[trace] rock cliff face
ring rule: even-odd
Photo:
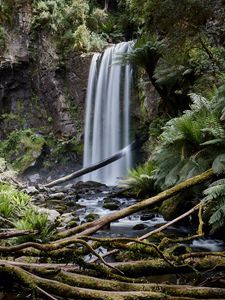
[[[0,138],[4,137],[11,131],[17,129],[23,129],[29,127],[33,128],[42,133],[47,133],[52,132],[60,136],[66,136],[70,137],[82,133],[86,87],[90,62],[92,56],[91,54],[83,56],[77,53],[70,53],[68,57],[63,58],[58,54],[55,46],[50,36],[44,34],[34,39],[30,33],[31,18],[32,14],[31,7],[31,2],[27,1],[24,5],[18,6],[14,19],[15,27],[7,29],[6,49],[0,58]]]

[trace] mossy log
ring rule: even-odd
[[[18,253],[32,252],[32,250],[44,253],[43,257],[53,254],[64,253],[70,253],[69,258],[72,259],[73,249],[75,256],[73,262],[78,264],[72,265],[68,268],[58,265],[49,264],[44,267],[40,264],[35,266],[30,264],[18,264],[18,262],[0,261],[0,276],[8,279],[10,283],[18,284],[25,289],[33,290],[38,294],[40,293],[52,296],[73,299],[95,300],[107,299],[105,300],[154,299],[225,299],[225,289],[202,288],[201,290],[194,288],[185,286],[181,287],[152,284],[138,284],[131,282],[137,277],[159,274],[165,274],[190,272],[214,269],[225,270],[225,257],[220,253],[217,255],[206,255],[203,257],[187,256],[173,257],[168,253],[161,251],[158,246],[147,242],[128,238],[105,239],[89,237],[94,233],[105,225],[111,222],[125,217],[171,197],[176,194],[195,185],[210,179],[214,176],[213,170],[211,169],[199,175],[185,181],[159,194],[92,222],[85,224],[58,234],[55,241],[44,244],[31,242],[10,246],[0,246],[0,254],[12,257],[17,257]],[[94,244],[103,242],[108,243],[126,250],[134,250],[129,243],[133,242],[145,247],[147,253],[151,254],[151,247],[155,251],[160,258],[150,259],[142,261],[137,261],[113,263],[108,264],[95,250],[89,242],[91,240]],[[89,253],[97,257],[104,264],[101,265],[85,262],[82,256],[85,253]],[[186,215],[198,209],[199,209],[199,204],[192,209]],[[82,267],[83,276],[77,273],[80,273],[78,267]],[[80,257],[77,251],[82,251]],[[72,275],[71,270],[76,273]],[[90,277],[91,274],[97,277]]]
[[[161,202],[171,197],[180,192],[210,179],[214,176],[213,170],[210,169],[196,176],[195,176],[180,183],[173,187],[162,192],[157,195],[134,204],[121,210],[111,214],[103,217],[95,221],[89,223],[83,224],[74,228],[72,228],[58,234],[58,238],[66,238],[72,235],[76,235],[76,237],[83,235],[90,235],[94,233],[106,225],[112,222],[130,215],[147,208],[159,202]]]
[[[218,288],[211,288],[167,285],[163,284],[137,284],[131,283],[129,284],[121,282],[113,282],[106,280],[99,280],[98,283],[96,278],[85,277],[80,275],[72,274],[64,272],[58,272],[58,274],[53,275],[53,279],[44,278],[24,270],[18,267],[8,264],[0,265],[0,275],[11,281],[11,286],[19,283],[21,287],[25,288],[35,293],[40,293],[40,291],[60,297],[73,299],[94,300],[123,300],[156,299],[176,300],[209,299],[225,299],[225,290]]]
[[[0,275],[10,279],[12,284],[19,284],[21,288],[25,288],[37,293],[45,292],[51,295],[63,297],[64,299],[68,298],[72,299],[97,300],[106,299],[110,300],[151,299],[175,299],[179,300],[190,299],[225,299],[225,290],[220,288],[195,287],[160,284],[143,284],[127,283],[90,277],[61,271],[53,273],[54,272],[44,272],[40,270],[36,270],[36,275],[15,266],[8,264],[0,264]],[[51,278],[43,278],[46,276]]]

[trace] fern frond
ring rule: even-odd
[[[202,200],[201,202],[203,203],[204,209],[204,213],[205,217],[208,221],[209,225],[211,225],[212,229],[212,231],[215,231],[221,227],[225,226],[225,179],[221,179],[214,182],[203,192],[205,196]]]
[[[208,188],[204,191],[204,194],[211,197],[209,198],[211,199],[215,199],[219,197],[220,196],[224,196],[225,194],[225,184],[221,184],[223,185],[215,185]]]
[[[192,94],[189,94],[192,101],[192,104],[190,105],[190,109],[195,112],[198,112],[203,109],[210,110],[211,105],[209,100],[202,96],[194,93],[190,93]]]
[[[223,153],[219,155],[214,159],[212,166],[213,170],[216,174],[221,174],[225,172],[225,154]]]
[[[213,231],[214,231],[225,225],[225,202],[224,200],[224,205],[219,208],[219,209],[214,212],[216,213],[213,213],[209,220],[209,223],[212,227]]]
[[[142,193],[147,194],[149,194],[154,187],[154,183],[155,179],[154,174],[155,170],[155,166],[153,162],[149,161],[143,165],[138,166],[136,169],[133,169],[129,170],[128,175],[127,177],[121,180],[120,179],[119,185],[126,188],[131,188],[138,196],[142,191]]]

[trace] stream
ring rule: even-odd
[[[60,216],[64,221],[64,226],[58,229],[63,230],[68,227],[69,223],[74,220],[79,224],[88,221],[103,217],[120,209],[134,204],[137,200],[133,198],[120,197],[121,190],[116,187],[107,187],[106,185],[93,182],[83,183],[79,182],[76,184],[72,184],[62,187],[56,187],[48,189],[44,188],[40,188],[40,193],[36,193],[34,188],[29,188],[30,193],[33,194],[34,203],[43,209],[49,209],[54,212],[60,211]],[[143,235],[148,232],[153,230],[166,223],[163,217],[151,210],[146,211],[138,213],[133,215],[111,223],[109,227],[101,229],[94,236],[108,237],[138,237]],[[186,244],[181,244],[181,246],[188,246],[193,251],[221,251],[225,250],[225,245],[223,241],[209,238],[200,238],[193,240]],[[184,277],[173,274],[165,274],[167,275],[148,276],[150,282],[162,283],[183,284],[196,281],[192,274],[188,274]],[[192,228],[180,223],[170,227],[164,231],[170,237],[174,239],[177,237],[184,237],[195,233],[197,228]],[[0,292],[0,300],[6,300],[23,299],[16,294],[12,294]],[[101,246],[97,251],[101,254],[105,254],[107,250]],[[89,254],[85,259],[89,261],[94,257]],[[108,256],[107,260],[112,260]]]

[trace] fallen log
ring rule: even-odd
[[[93,234],[101,228],[110,223],[147,208],[151,206],[156,203],[161,202],[171,197],[180,192],[210,179],[215,175],[212,169],[210,169],[198,175],[197,175],[180,183],[173,187],[162,192],[157,195],[134,204],[121,210],[111,214],[103,217],[95,221],[88,223],[83,224],[74,228],[69,229],[58,234],[57,238],[66,238],[72,235],[76,235],[76,237]]]
[[[45,187],[51,187],[65,182],[69,180],[77,178],[81,176],[89,173],[101,168],[118,160],[127,154],[128,151],[132,151],[136,149],[142,145],[146,140],[146,136],[145,138],[137,139],[129,145],[124,148],[109,158],[103,160],[97,163],[85,168],[83,168],[77,171],[58,179],[46,184]]]
[[[156,229],[149,232],[145,234],[144,235],[137,238],[137,241],[141,241],[148,238],[153,235],[162,231],[172,225],[184,218],[188,216],[194,212],[199,209],[200,205],[200,203],[188,211],[176,218],[170,221]],[[101,256],[104,257],[102,258],[118,253],[119,251],[119,249],[115,249],[108,252]],[[95,262],[99,259],[96,258],[94,259],[92,259],[91,262]],[[133,242],[131,242],[127,244],[132,246]]]
[[[38,293],[41,289],[45,294],[63,297],[64,298],[90,300],[113,300],[120,300],[159,299],[176,300],[207,299],[225,299],[225,290],[221,288],[196,287],[168,285],[164,284],[142,284],[126,283],[115,281],[113,283],[109,280],[93,278],[92,277],[73,274],[66,272],[55,272],[55,273],[39,271],[42,276],[54,277],[52,279],[44,277],[40,277],[37,270],[37,274],[32,273],[11,265],[7,263],[5,264],[0,264],[0,275],[5,277],[11,280],[11,286],[14,284],[19,283],[22,288],[27,288],[31,291]]]
[[[37,234],[38,231],[28,230],[8,230],[8,229],[4,231],[0,231],[0,239],[12,238],[15,237],[31,235]]]

